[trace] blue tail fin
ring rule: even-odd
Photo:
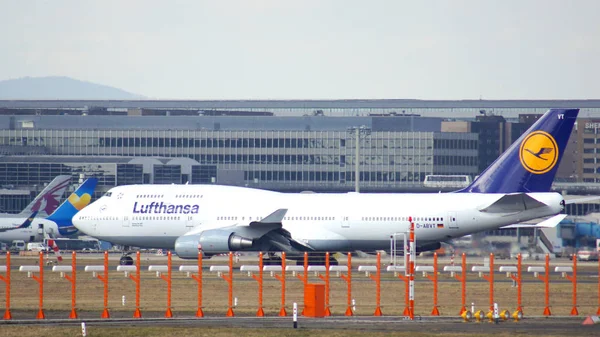
[[[547,112],[535,123],[495,161],[475,179],[471,185],[459,192],[494,193],[539,192],[548,192],[550,189],[579,111],[579,109],[552,109]]]
[[[72,219],[75,214],[90,203],[98,181],[97,178],[88,178],[50,215],[46,219],[53,221],[57,224],[59,231],[61,235],[73,235],[76,231],[72,223]]]
[[[22,228],[26,228],[30,227],[34,219],[38,213],[38,211],[34,211],[22,224],[17,227],[17,228],[22,229]]]

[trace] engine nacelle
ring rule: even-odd
[[[253,240],[238,235],[234,232],[228,230],[216,229],[204,230],[199,234],[182,236],[177,239],[175,243],[175,251],[180,258],[189,259],[193,259],[197,258],[199,250],[208,255],[223,253],[251,248],[253,244]]]

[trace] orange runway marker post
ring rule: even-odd
[[[383,316],[383,314],[381,308],[381,253],[377,252],[376,268],[376,272],[375,276],[371,275],[369,275],[370,278],[375,281],[376,285],[376,306],[374,314],[374,316]]]
[[[523,314],[522,301],[522,255],[519,253],[517,256],[517,273],[516,277],[515,275],[511,273],[510,276],[513,281],[515,281],[517,288],[517,311],[519,311]]]
[[[108,252],[104,250],[104,261],[103,265],[91,265],[85,266],[85,272],[93,272],[93,277],[99,279],[103,284],[103,310],[101,314],[101,319],[106,319],[110,318],[108,307]],[[102,272],[102,275],[99,275],[99,272]]]
[[[63,277],[68,280],[71,284],[71,311],[69,315],[69,319],[77,319],[78,317],[76,309],[76,253],[74,250],[72,253],[72,263],[70,267],[66,266],[53,266],[52,271],[55,272],[60,272],[61,277]],[[69,272],[71,273],[71,275],[65,274]]]
[[[196,275],[192,275],[192,279],[193,278],[197,281],[198,285],[198,290],[197,288],[198,294],[198,306],[196,314],[196,317],[204,317],[204,314],[202,308],[202,263],[203,257],[202,252],[198,252],[198,274]]]
[[[35,271],[29,271],[22,268],[29,266],[21,266],[19,270],[27,271],[30,276],[39,284],[39,305],[38,312],[36,316],[37,319],[45,319],[45,314],[43,308],[43,287],[44,271],[43,267],[44,263],[44,256],[43,252],[39,252],[39,262],[38,266],[34,266],[33,269],[38,271],[39,276],[35,275]]]
[[[205,317],[202,308],[202,252],[203,251],[199,250],[197,258],[197,266],[195,267],[191,265],[182,265],[178,268],[180,272],[186,272],[187,276],[193,278],[197,283],[197,304],[196,317]],[[192,273],[197,272],[197,275]]]
[[[45,319],[45,316],[43,308],[43,291],[44,281],[43,283],[44,275],[44,271],[43,267],[44,263],[44,253],[40,251],[39,256],[39,260],[38,265],[28,266],[24,265],[19,267],[19,271],[23,272],[27,272],[28,277],[33,278],[39,285],[39,305],[38,312],[36,318],[39,319]],[[35,274],[39,272],[39,276]]]
[[[135,298],[136,296],[135,303],[136,308],[133,316],[135,318],[142,318],[142,314],[140,308],[140,269],[141,265],[140,261],[141,259],[139,250],[136,254],[136,265],[134,266],[124,265],[120,265],[117,267],[117,271],[125,271],[125,277],[130,278],[135,284],[135,293],[136,291]],[[131,276],[130,272],[135,272],[135,274]]]
[[[70,276],[65,274],[65,278],[71,283],[72,287],[72,309],[70,313],[69,318],[73,319],[77,319],[78,317],[76,310],[76,253],[74,250],[72,253],[72,271]]]
[[[103,282],[103,307],[104,305],[103,311],[101,315],[101,318],[107,319],[111,317],[110,316],[108,309],[108,253],[106,250],[104,253],[104,269],[103,276],[98,275],[97,278]]]
[[[551,316],[551,312],[549,304],[549,279],[550,275],[549,271],[549,254],[546,254],[545,265],[543,268],[539,267],[531,267],[533,266],[528,267],[528,272],[535,272],[534,276],[544,282],[545,290],[545,307],[543,313],[544,316]],[[545,276],[540,276],[539,274],[543,270]]]
[[[258,282],[258,303],[259,307],[256,316],[259,317],[263,317],[265,316],[263,308],[263,253],[261,252],[260,251],[259,256],[258,276],[253,274],[252,273],[252,277]]]
[[[438,257],[437,253],[434,253],[433,264],[433,275],[428,275],[427,273],[426,277],[433,282],[433,308],[431,314],[433,316],[440,316],[439,308],[438,307]]]
[[[134,313],[134,318],[142,318],[142,316],[140,308],[140,272],[141,262],[140,251],[136,252],[136,269],[135,276],[129,274],[129,278],[135,282],[136,288],[136,309]]]
[[[167,282],[167,308],[165,314],[165,318],[171,318],[173,317],[171,301],[172,289],[172,253],[169,251],[167,254],[167,276],[166,276],[162,273],[160,273],[160,277],[165,281]]]
[[[325,283],[325,311],[324,315],[327,316],[331,316],[330,305],[330,300],[329,302],[330,294],[330,263],[329,259],[330,257],[330,253],[326,251],[325,260],[325,276],[319,274],[319,278],[323,280]]]
[[[302,275],[297,274],[296,277],[300,279],[303,283],[304,292],[306,292],[306,288],[308,283],[308,252],[304,252],[304,256],[303,273]],[[305,315],[304,306],[301,315]]]
[[[545,306],[544,313],[542,313],[546,316],[550,316],[551,314],[549,306],[549,292],[550,294],[549,287],[549,282],[550,272],[549,263],[550,257],[549,259],[549,254],[546,254],[545,265],[545,274],[544,278],[545,288]]]
[[[43,252],[40,252],[39,257],[39,277],[37,277],[34,273],[31,277],[39,283],[39,310],[36,318],[41,319],[45,319],[45,315],[43,309],[43,284],[44,274],[43,263],[44,259]]]
[[[460,282],[461,280],[461,305],[462,305],[460,313],[462,315],[466,310],[466,268],[466,254],[462,252],[462,256],[461,269],[462,267],[461,277]]]
[[[224,273],[221,277],[228,283],[228,310],[226,314],[226,317],[234,317],[233,304],[233,283],[232,285],[233,277],[233,253],[229,251],[229,275],[225,277]]]
[[[461,282],[461,308],[459,313],[459,317],[463,315],[463,313],[467,311],[466,306],[466,254],[462,252],[462,262],[460,267],[453,265],[444,267],[444,271],[451,271],[451,276]],[[460,269],[461,275],[456,274]]]
[[[304,265],[304,270],[302,275],[298,274],[296,276],[303,282],[303,286],[306,286],[308,282],[308,253],[306,252],[304,252],[304,260],[303,267]]]
[[[568,273],[565,273],[565,277],[572,282],[573,289],[572,292],[572,302],[573,306],[571,312],[571,316],[576,316],[580,313],[578,313],[577,304],[577,258],[576,254],[573,254],[572,257],[573,264],[572,269],[572,275],[568,275]]]
[[[351,293],[352,285],[352,280],[351,253],[347,253],[348,258],[347,267],[347,273],[346,275],[342,274],[341,277],[343,279],[347,282],[347,306],[348,304],[345,314],[345,316],[353,316],[352,305],[352,297]]]
[[[287,313],[285,307],[286,284],[286,253],[282,251],[281,271],[281,275],[277,274],[275,274],[275,271],[271,271],[272,275],[273,276],[278,280],[281,282],[281,299],[280,310],[278,314],[278,316],[282,317],[286,317]]]
[[[10,260],[11,256],[10,252],[6,252],[6,265],[0,267],[5,272],[5,276],[0,275],[0,281],[3,281],[5,284],[5,297],[6,295],[5,304],[6,302],[5,312],[3,318],[4,320],[8,320],[12,319],[12,315],[10,309],[10,302],[11,280],[10,270],[11,266]]]
[[[489,304],[490,312],[494,312],[494,254],[490,252],[489,259],[489,264],[488,269],[484,266],[473,266],[473,271],[478,271],[481,277],[482,277],[489,282]],[[483,273],[485,268],[489,270],[487,275]]]

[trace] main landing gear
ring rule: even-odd
[[[119,262],[120,265],[133,265],[133,258],[129,255],[131,254],[130,249],[130,247],[126,246],[125,248],[124,246],[123,254],[120,259]]]
[[[267,254],[267,258],[263,259],[263,265],[281,265],[281,257],[276,255],[274,252],[268,252]]]

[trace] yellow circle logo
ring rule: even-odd
[[[535,131],[526,136],[521,144],[519,154],[521,163],[526,170],[535,174],[543,174],[551,170],[555,166],[558,161],[558,148],[555,139],[548,133],[541,131]]]

